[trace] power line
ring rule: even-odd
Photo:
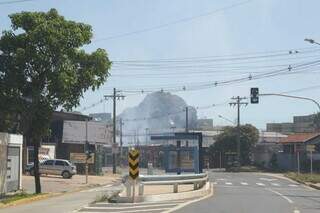
[[[289,65],[287,68],[279,69],[261,73],[255,75],[249,74],[248,76],[239,78],[235,78],[227,80],[213,81],[215,80],[204,82],[192,82],[188,84],[184,84],[179,86],[176,84],[158,85],[150,87],[147,89],[132,90],[128,89],[123,89],[123,92],[134,93],[141,93],[141,94],[154,92],[159,91],[173,92],[186,91],[192,91],[211,88],[214,87],[233,84],[238,83],[254,80],[273,77],[283,75],[294,73],[301,73],[301,72],[316,66],[320,66],[320,60],[314,60],[316,61],[311,61],[303,63],[293,66]],[[156,87],[158,89],[152,89]],[[146,86],[143,87],[147,88]]]
[[[36,1],[34,0],[14,0],[12,1],[6,1],[0,2],[0,5],[14,4],[18,3],[27,2]]]
[[[251,59],[276,57],[292,55],[298,54],[298,55],[317,52],[320,50],[319,48],[311,47],[306,48],[290,49],[258,52],[245,53],[233,54],[223,55],[201,56],[189,57],[169,58],[155,59],[143,60],[139,59],[117,60],[111,60],[115,63],[124,64],[129,64],[150,63],[166,63],[189,62],[197,62],[210,61],[215,60],[213,61],[218,61],[222,60],[222,61]]]
[[[228,6],[205,13],[195,16],[188,17],[180,19],[170,22],[143,29],[130,32],[128,32],[120,34],[94,40],[93,42],[98,42],[107,40],[111,40],[120,38],[127,37],[133,35],[139,34],[156,30],[168,27],[172,25],[176,25],[182,23],[189,22],[199,18],[210,16],[211,16],[220,12],[221,12],[232,9],[233,8],[241,6],[245,4],[247,4],[254,0],[248,0],[244,1],[241,1],[237,3],[232,4]]]

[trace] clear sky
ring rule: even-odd
[[[181,87],[186,85],[187,91],[176,93],[185,99],[190,106],[206,106],[212,104],[227,103],[233,95],[248,96],[250,87],[260,87],[260,93],[288,91],[320,85],[319,79],[320,75],[316,68],[311,72],[302,72],[298,74],[282,75],[234,84],[193,91],[188,91],[188,86],[192,84],[197,85],[203,82],[212,82],[229,80],[260,72],[272,71],[294,63],[310,62],[320,58],[320,52],[315,51],[310,54],[302,54],[304,48],[318,48],[303,41],[308,37],[320,41],[319,12],[320,0],[254,0],[250,1],[232,0],[106,0],[38,0],[5,4],[10,0],[0,0],[0,29],[4,30],[10,28],[9,14],[22,11],[47,11],[51,8],[56,8],[60,14],[68,19],[86,23],[92,25],[94,34],[93,42],[84,48],[89,52],[97,48],[102,48],[106,49],[111,60],[116,62],[111,70],[111,76],[105,85],[95,92],[87,92],[76,110],[80,110],[102,99],[104,94],[111,94],[113,86],[120,89],[142,90],[149,88],[158,89],[168,86],[174,86]],[[318,111],[314,104],[302,101],[272,97],[263,97],[258,105],[250,105],[242,109],[242,122],[255,124],[258,128],[265,128],[265,122],[280,122],[291,121],[293,115],[301,115],[308,114]],[[146,60],[153,60],[157,62],[161,59],[231,55],[249,53],[266,52],[280,50],[301,50],[301,55],[294,56],[293,60],[288,57],[264,60],[250,64],[250,60],[245,61],[242,68],[236,67],[234,60],[227,60],[220,64],[219,69],[207,64],[180,63],[174,62],[174,66],[163,62],[159,65],[152,65],[149,69]],[[214,125],[229,124],[216,115],[220,114],[234,121],[236,114],[236,109],[226,104],[218,107],[198,111],[198,117],[214,118]],[[118,104],[120,113],[124,108],[137,105],[143,99],[144,94],[130,95]],[[82,112],[84,113],[99,112],[112,112],[112,103],[108,101]],[[313,89],[290,93],[313,98],[319,101],[320,86]],[[138,69],[132,64],[127,67],[117,61],[142,60],[143,67]],[[130,33],[155,27],[162,26],[156,29],[138,33]],[[178,65],[187,66],[185,70]],[[245,3],[231,8],[241,2]],[[263,70],[262,66],[270,67]],[[128,33],[128,36],[118,36]],[[256,71],[253,66],[258,66]],[[243,67],[248,67],[247,72]],[[231,70],[230,66],[236,70]]]

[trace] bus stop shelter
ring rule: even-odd
[[[189,172],[202,173],[203,169],[203,161],[202,138],[202,133],[198,132],[179,132],[166,135],[157,135],[151,136],[151,141],[160,143],[163,147],[164,155],[164,165],[166,172],[177,172],[177,174],[181,174],[181,172]]]

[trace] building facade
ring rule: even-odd
[[[310,114],[312,115],[300,116],[294,116],[293,118],[293,122],[277,123],[267,123],[266,128],[268,133],[269,132],[276,132],[285,134],[300,133],[312,133],[316,131],[316,129],[314,123],[314,114]]]

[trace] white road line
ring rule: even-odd
[[[280,196],[284,199],[287,200],[291,205],[293,202],[293,201],[284,195],[279,192],[276,191],[271,189],[267,189],[270,191]]]
[[[219,184],[217,182],[213,182],[214,186],[215,185]]]
[[[270,181],[268,182],[274,181],[279,179],[269,178],[258,178],[261,180]]]
[[[298,185],[294,184],[290,184],[287,186],[294,187],[298,187]]]
[[[222,181],[226,179],[223,178],[220,178],[216,180],[220,181],[218,180]]]
[[[265,184],[261,183],[256,183],[256,185],[261,186],[265,186]]]
[[[247,185],[249,184],[245,182],[241,182],[242,185]]]
[[[276,186],[280,186],[280,184],[276,183],[271,183],[271,185]]]
[[[227,182],[224,184],[228,185],[232,185],[232,183],[231,182]]]
[[[300,212],[295,206],[295,211],[294,209],[293,213],[300,213]]]

